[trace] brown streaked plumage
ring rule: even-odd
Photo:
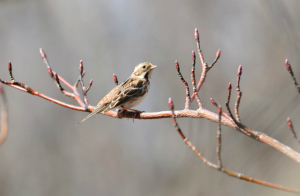
[[[153,65],[148,62],[144,62],[136,65],[134,71],[128,79],[122,83],[113,88],[97,105],[95,109],[87,116],[81,121],[77,125],[83,122],[94,115],[100,112],[105,112],[112,109],[116,108],[125,109],[129,109],[134,107],[140,104],[144,99],[148,91],[150,83],[149,81],[151,77],[153,71],[157,66]]]

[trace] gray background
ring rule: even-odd
[[[299,114],[299,97],[285,68],[284,60],[289,58],[296,75],[300,81],[300,21],[300,1],[158,1],[118,0],[106,1],[93,1],[47,0],[18,1],[0,0],[0,78],[8,80],[7,61],[12,61],[15,79],[25,83],[36,90],[63,101],[76,104],[75,101],[62,95],[48,75],[47,70],[39,55],[39,48],[43,47],[54,70],[73,83],[78,76],[78,63],[82,58],[87,72],[85,77],[86,85],[92,77],[94,84],[88,95],[90,103],[94,105],[114,86],[111,74],[115,73],[121,82],[128,77],[137,63],[147,61],[157,65],[151,81],[151,89],[147,98],[137,109],[150,112],[168,110],[167,98],[173,97],[176,109],[183,109],[185,97],[184,88],[173,65],[176,59],[180,62],[184,76],[190,83],[191,51],[196,49],[194,38],[194,28],[198,28],[206,61],[212,63],[217,49],[222,48],[221,59],[210,72],[201,93],[201,97],[206,108],[216,112],[209,100],[210,96],[223,105],[227,97],[227,84],[232,81],[235,86],[237,68],[239,64],[243,65],[243,73],[241,87],[243,94],[240,110],[241,121],[249,127],[267,134],[299,151],[299,147],[286,126],[286,118],[290,116],[298,133],[300,129]],[[137,195],[150,196],[173,195],[293,195],[229,177],[204,165],[182,141],[173,127],[171,119],[155,120],[139,120],[115,119],[99,114],[77,127],[75,126],[87,113],[73,111],[11,88],[5,87],[9,102],[9,136],[6,142],[0,149],[0,196],[79,195]],[[300,190],[300,165],[266,145],[257,142],[223,126],[223,147],[222,154],[224,166],[247,175]],[[204,119],[180,119],[179,123],[184,132],[209,160],[216,162],[216,124]],[[200,73],[200,66],[198,62],[196,69],[198,80]],[[235,100],[236,92],[232,92]]]

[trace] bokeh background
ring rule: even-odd
[[[227,85],[229,81],[235,85],[237,68],[240,63],[243,67],[241,86],[243,94],[240,109],[240,115],[243,123],[249,127],[267,134],[299,151],[300,147],[289,132],[286,122],[288,115],[293,120],[295,128],[300,135],[299,106],[300,100],[284,64],[286,57],[290,60],[296,75],[300,81],[300,4],[299,0],[279,1],[216,1],[165,1],[113,0],[109,1],[33,0],[0,0],[0,78],[8,80],[7,61],[12,61],[14,75],[16,79],[45,94],[66,102],[75,104],[77,103],[61,94],[49,76],[39,54],[40,46],[44,49],[54,70],[73,84],[78,76],[78,61],[83,60],[86,73],[85,79],[86,85],[92,77],[94,84],[88,95],[89,101],[94,106],[114,85],[112,74],[115,73],[121,82],[128,77],[137,63],[147,61],[159,66],[152,75],[151,89],[147,98],[137,109],[150,112],[168,110],[167,97],[173,97],[177,110],[184,107],[185,89],[177,75],[174,65],[175,59],[180,62],[182,72],[190,84],[191,51],[196,49],[194,38],[194,27],[199,29],[202,47],[206,62],[212,62],[218,49],[222,49],[222,55],[219,61],[210,72],[200,94],[206,108],[216,112],[209,100],[210,96],[223,105],[227,97]],[[210,168],[201,162],[183,142],[173,127],[171,119],[149,120],[114,119],[103,115],[98,115],[76,127],[76,123],[85,117],[86,113],[73,111],[11,88],[5,87],[9,102],[9,135],[6,142],[0,149],[0,196],[105,195],[144,196],[187,195],[191,196],[206,195],[294,195],[280,191],[235,179]],[[300,166],[293,160],[266,145],[253,140],[227,127],[223,127],[222,154],[224,166],[250,176],[300,190]],[[216,124],[204,119],[179,119],[180,126],[189,138],[209,160],[216,162]],[[198,79],[201,73],[199,62],[196,67]],[[232,92],[235,100],[236,93]]]

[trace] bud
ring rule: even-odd
[[[169,98],[169,108],[172,110],[174,110],[174,106],[173,102],[171,98]]]
[[[196,59],[195,51],[193,49],[192,51],[192,58],[195,59]]]
[[[242,75],[242,66],[240,65],[238,69],[238,75]]]
[[[93,82],[93,80],[91,78],[89,85],[90,86],[92,86]]]
[[[84,77],[86,72],[84,70],[81,74],[82,77]]]
[[[81,71],[83,71],[83,62],[84,61],[80,60],[79,69]]]
[[[212,97],[211,99],[210,97],[210,101],[211,101],[213,105],[217,106],[217,104]]]
[[[221,50],[219,49],[216,54],[216,58],[219,58],[221,54]]]
[[[290,71],[291,70],[291,66],[288,60],[287,58],[285,62],[287,70]]]
[[[222,112],[222,108],[219,104],[218,106],[218,115],[221,116]]]
[[[232,87],[231,83],[229,83],[228,86],[228,90],[231,91]]]
[[[46,54],[44,52],[42,48],[40,48],[40,54],[42,58],[46,58]]]
[[[176,59],[175,63],[176,69],[179,70],[180,69],[178,61]]]
[[[195,30],[194,36],[195,40],[198,40],[199,42],[199,33],[196,27]]]
[[[12,70],[12,65],[10,60],[8,63],[8,69],[10,73]]]
[[[291,118],[287,118],[287,123],[290,129],[293,129],[293,125],[291,120],[289,119]]]
[[[116,75],[114,74],[113,73],[113,78],[115,83],[118,84],[118,80]]]

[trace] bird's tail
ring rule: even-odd
[[[107,106],[108,105],[105,105],[101,107],[96,107],[93,111],[82,120],[75,125],[77,126],[81,123],[88,119],[94,115],[104,110]]]

